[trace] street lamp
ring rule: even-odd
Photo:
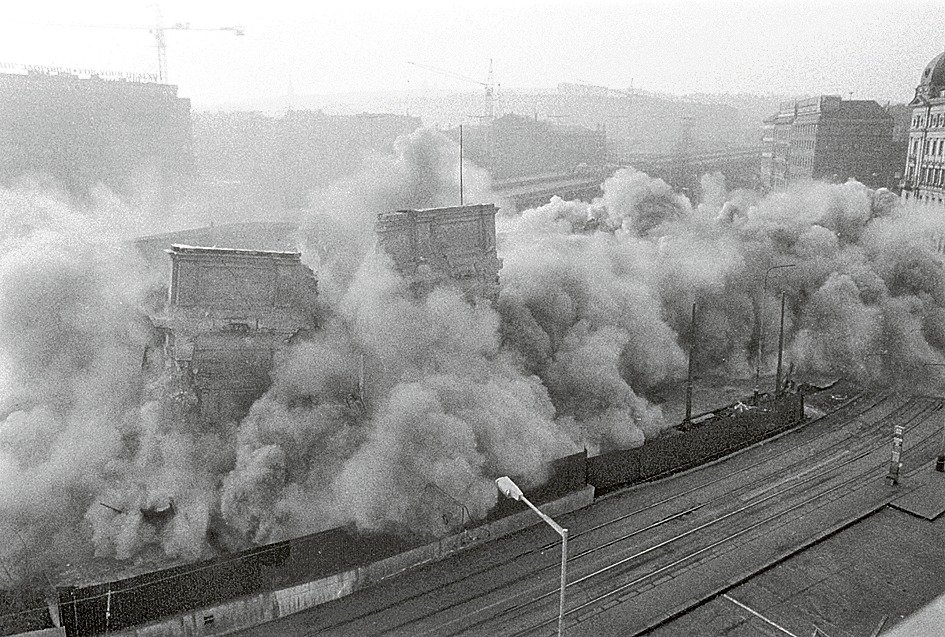
[[[508,476],[497,478],[496,484],[500,492],[505,496],[514,500],[523,502],[557,532],[562,537],[560,587],[559,611],[558,620],[558,637],[563,637],[563,624],[565,601],[565,592],[567,572],[567,555],[568,529],[562,527],[551,518],[540,510],[525,497],[522,491]]]
[[[780,264],[769,267],[766,271],[763,280],[763,285],[759,308],[759,335],[758,340],[754,394],[756,406],[760,400],[760,370],[762,358],[762,349],[764,330],[764,303],[766,295],[767,283],[768,277],[771,272],[776,269],[796,267],[796,264]]]

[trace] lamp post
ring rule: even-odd
[[[772,270],[784,268],[796,267],[796,264],[780,264],[769,267],[766,271],[763,280],[763,285],[759,308],[759,333],[757,351],[755,382],[754,394],[756,406],[760,400],[760,370],[762,358],[762,349],[764,330],[764,304],[766,293],[768,277]]]
[[[507,476],[502,476],[495,481],[500,492],[505,496],[514,500],[523,502],[562,537],[560,585],[559,613],[558,618],[558,637],[563,637],[563,624],[565,601],[565,593],[567,573],[567,555],[568,529],[560,526],[551,518],[540,510],[525,497],[521,489]]]

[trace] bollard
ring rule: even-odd
[[[902,465],[901,458],[903,439],[903,432],[904,430],[902,425],[896,425],[894,430],[893,443],[888,474],[886,478],[887,484],[894,486],[898,485],[900,470]]]

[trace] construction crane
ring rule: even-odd
[[[158,61],[158,81],[164,84],[167,80],[167,58],[166,51],[167,47],[165,35],[166,31],[212,31],[223,32],[228,31],[232,32],[237,36],[241,36],[245,33],[243,28],[239,26],[209,27],[191,27],[189,23],[176,23],[170,26],[164,26],[159,5],[155,4],[156,18],[155,25],[147,29],[155,36]],[[131,28],[143,28],[141,27],[127,27]]]
[[[486,108],[486,115],[474,116],[491,122],[495,117],[495,99],[496,87],[494,82],[493,69],[493,62],[490,58],[489,63],[488,77],[486,83],[449,70],[434,66],[408,61],[408,64],[422,68],[435,73],[463,81],[480,85],[485,88]]]
[[[245,34],[243,27],[239,26],[209,27],[193,27],[188,23],[179,22],[169,26],[164,25],[159,5],[154,4],[156,20],[153,26],[102,24],[71,24],[41,23],[42,26],[77,28],[132,30],[145,30],[154,35],[158,60],[158,81],[165,84],[168,78],[167,67],[167,46],[165,34],[168,31],[209,31],[222,32],[229,31],[240,37]]]

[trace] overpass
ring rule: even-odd
[[[693,155],[665,154],[638,154],[623,156],[617,163],[602,168],[580,169],[570,172],[549,173],[509,179],[493,182],[493,189],[499,196],[511,202],[519,210],[546,204],[555,195],[567,200],[574,199],[589,201],[602,194],[602,183],[620,168],[633,168],[662,179],[681,192],[688,193],[698,187],[699,178],[706,173],[720,172],[725,175],[727,185],[731,188],[754,187],[761,158],[761,148],[753,147]]]

